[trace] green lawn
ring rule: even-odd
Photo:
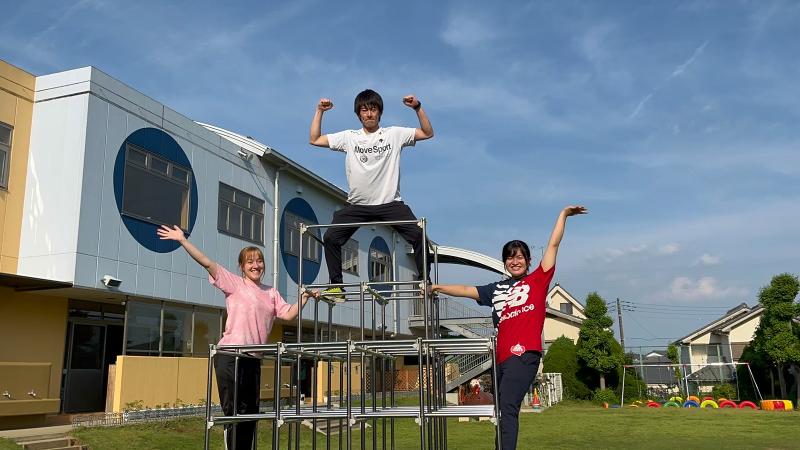
[[[1,438],[0,439],[0,450],[19,450],[22,448],[21,447],[17,445],[12,441],[7,439]]]
[[[635,408],[606,410],[590,404],[572,403],[554,407],[540,414],[522,414],[519,448],[660,448],[672,450],[676,448],[726,448],[735,449],[760,448],[783,449],[799,448],[800,413],[741,410],[682,409],[676,408],[661,409]],[[203,448],[203,419],[185,419],[163,423],[112,428],[78,429],[72,434],[95,450],[124,448],[126,450],[163,449],[175,450]],[[448,447],[452,449],[493,449],[494,427],[488,422],[458,422],[453,420],[448,423]],[[411,419],[396,420],[396,449],[419,448],[418,428]],[[270,425],[262,422],[259,426],[260,436],[259,449],[271,448]],[[301,448],[311,448],[311,432],[303,426]],[[214,449],[222,448],[220,428],[215,426],[212,439]],[[360,448],[360,433],[357,427],[354,431],[354,448]],[[317,448],[325,448],[324,436],[318,435]],[[367,448],[371,448],[372,429],[367,430]],[[282,440],[285,446],[287,432],[282,430]],[[378,422],[378,443],[380,448],[380,422]],[[331,448],[337,449],[338,440],[333,441]]]

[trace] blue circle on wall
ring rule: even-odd
[[[297,284],[312,284],[316,279],[319,273],[321,267],[322,253],[322,244],[318,245],[316,256],[317,261],[313,261],[303,258],[302,263],[303,278],[302,283],[298,282],[298,256],[287,252],[285,247],[286,243],[285,232],[286,234],[286,216],[287,212],[296,216],[308,225],[319,223],[311,205],[302,198],[296,197],[289,201],[285,207],[281,216],[280,229],[280,246],[283,263],[290,278]],[[314,229],[313,232],[320,237],[319,229]]]
[[[131,133],[123,142],[118,151],[114,167],[113,178],[115,201],[123,223],[128,231],[138,243],[149,250],[160,253],[167,253],[176,250],[181,245],[176,241],[159,239],[156,232],[160,225],[142,218],[134,217],[123,212],[123,197],[126,155],[126,147],[129,142],[148,153],[155,155],[161,159],[192,171],[189,159],[179,144],[167,133],[160,129],[148,127],[139,129]],[[194,173],[190,177],[190,183],[188,221],[187,230],[190,234],[196,222],[198,205],[198,191]],[[149,198],[154,205],[158,204],[159,198]]]
[[[389,279],[392,280],[392,262],[391,251],[386,241],[381,236],[376,236],[371,242],[369,247],[368,262],[369,274],[368,272],[370,282],[377,281],[372,273],[373,261],[374,259],[373,254],[373,250],[376,250],[385,254],[388,256],[388,265],[386,269],[389,275]],[[391,289],[391,286],[387,285],[377,285],[373,287],[377,290],[387,290]]]

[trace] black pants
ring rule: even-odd
[[[261,369],[259,359],[239,357],[237,402],[236,411],[240,414],[254,414],[259,412],[260,382]],[[234,416],[234,391],[237,381],[234,373],[236,357],[218,354],[214,357],[214,362],[221,405],[225,416]],[[256,421],[224,425],[225,442],[227,450],[251,450],[255,436]]]
[[[516,450],[519,427],[519,413],[523,399],[528,392],[537,373],[542,353],[530,351],[524,353],[520,356],[511,356],[498,366],[498,385],[497,392],[501,415],[500,423],[502,450]]]
[[[415,216],[409,207],[401,200],[381,205],[347,205],[333,214],[332,224],[385,221],[416,220]],[[341,248],[356,231],[359,227],[336,227],[328,229],[324,235],[324,245],[326,262],[331,283],[336,284],[343,282]],[[418,279],[422,279],[424,263],[423,258],[423,253],[426,249],[422,239],[422,229],[415,224],[403,224],[392,226],[403,238],[411,244],[414,250],[414,257],[418,275]],[[431,261],[430,255],[427,260],[427,267],[424,273],[429,274]]]

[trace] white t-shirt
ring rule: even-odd
[[[376,132],[369,134],[362,129],[356,130],[349,130],[327,135],[329,146],[332,150],[346,152],[345,167],[349,188],[348,203],[358,205],[379,205],[401,200],[399,187],[400,179],[400,155],[402,147],[415,145],[415,128],[397,127],[381,127]]]

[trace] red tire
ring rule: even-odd
[[[756,405],[753,402],[749,401],[742,401],[738,406],[739,409],[749,408],[752,409],[758,409]]]
[[[737,407],[736,403],[730,400],[724,400],[719,403],[719,408],[737,408]]]
[[[662,405],[656,402],[648,402],[647,405],[648,408],[660,408],[661,406]]]

